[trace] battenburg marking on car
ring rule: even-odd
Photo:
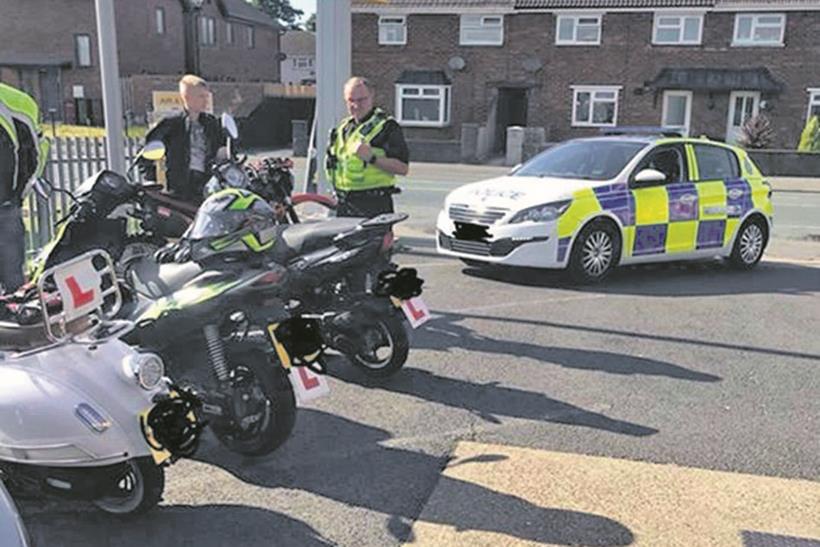
[[[718,255],[732,258],[741,267],[751,267],[759,260],[767,243],[772,221],[771,187],[743,149],[701,138],[659,138],[633,135],[572,140],[541,153],[508,176],[475,183],[455,190],[447,197],[437,223],[439,252],[471,261],[534,267],[588,269],[586,274],[601,278],[620,263],[692,259]]]

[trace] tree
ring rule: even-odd
[[[295,25],[298,18],[303,15],[303,11],[295,8],[291,5],[289,0],[246,0],[262,10],[274,19],[292,28]]]
[[[316,14],[314,11],[305,22],[304,26],[306,31],[307,30],[312,32],[316,32]]]
[[[801,135],[798,147],[798,151],[811,152],[820,152],[820,116],[815,115],[809,118]]]
[[[745,148],[754,149],[759,149],[766,148],[770,144],[773,133],[770,120],[765,114],[761,113],[746,120],[741,129],[741,134],[739,138],[739,144]]]

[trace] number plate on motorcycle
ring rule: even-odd
[[[420,296],[401,302],[401,308],[408,320],[412,328],[416,329],[428,321],[431,317],[430,312],[426,304]]]
[[[317,374],[306,367],[302,366],[292,368],[288,377],[294,389],[298,404],[301,405],[310,401],[329,394],[330,390],[329,382],[326,376]]]

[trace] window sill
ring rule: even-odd
[[[398,120],[399,125],[402,127],[427,128],[442,128],[450,126],[450,123],[432,122],[406,121]]]
[[[759,44],[753,43],[740,43],[734,42],[730,44],[730,47],[747,48],[784,48],[786,44],[782,43],[763,43]]]
[[[580,122],[573,122],[570,127],[587,128],[612,128],[617,126],[617,123],[605,124],[586,123]]]
[[[556,41],[555,45],[561,47],[601,47],[601,42],[594,43],[592,42],[565,42],[557,43]]]

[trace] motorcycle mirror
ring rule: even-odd
[[[37,195],[43,200],[48,200],[53,192],[53,187],[49,181],[42,177],[37,177],[34,182],[33,188]]]
[[[144,146],[139,155],[141,157],[151,161],[156,161],[161,159],[165,156],[166,150],[164,143],[160,141],[150,141]]]
[[[235,119],[229,114],[225,112],[221,116],[221,124],[223,128],[230,137],[232,139],[237,139],[239,135],[238,134],[238,130]]]

